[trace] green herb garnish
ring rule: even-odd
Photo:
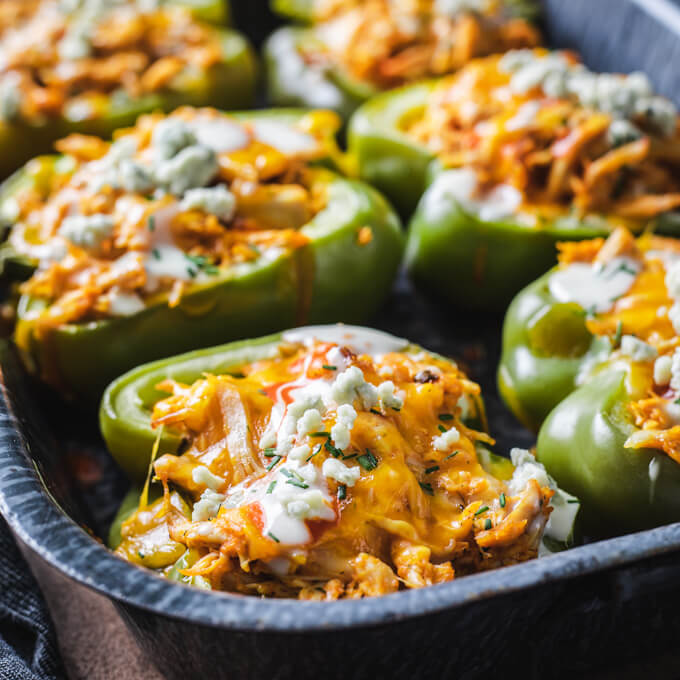
[[[328,370],[334,371],[337,370],[337,367],[332,365],[323,364],[322,367],[323,369]]]
[[[489,507],[487,506],[483,506],[477,510],[474,514],[474,516],[477,516],[489,510]]]
[[[378,460],[372,453],[369,449],[366,449],[366,453],[358,457],[357,461],[365,471],[371,471],[378,467]]]
[[[265,456],[270,458],[275,456],[276,454],[276,448],[274,447],[267,447],[269,448],[265,448],[263,452]]]
[[[459,452],[460,451],[455,451],[444,458],[443,460],[447,460],[452,458],[456,456]]]
[[[439,420],[444,421],[448,421],[453,420],[454,416],[451,414],[447,413],[443,413],[438,415]]]
[[[153,215],[149,216],[147,222],[148,230],[152,233],[155,229],[155,217],[156,216]]]
[[[268,532],[267,536],[271,539],[277,543],[280,543],[280,541],[275,535],[270,532]]]
[[[280,462],[282,458],[280,455],[276,455],[272,460],[266,467],[266,471],[271,471],[275,465],[276,465]]]
[[[491,519],[486,519],[484,523],[484,529],[486,530],[490,530],[492,527],[492,523]]]
[[[344,500],[346,497],[346,485],[342,484],[338,484],[337,496],[338,500]]]
[[[423,482],[419,482],[419,484],[423,491],[427,494],[431,496],[434,496],[434,491],[432,485],[429,483]]]
[[[500,496],[500,505],[503,509],[506,505],[506,497],[504,493],[501,493]]]
[[[277,481],[275,480],[271,482],[267,489],[266,494],[271,494],[273,491],[277,483]]]
[[[430,474],[440,469],[439,465],[435,465],[425,469],[425,474]]]
[[[447,430],[443,425],[439,424],[438,427],[439,431],[446,434]]]

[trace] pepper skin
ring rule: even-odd
[[[631,398],[627,388],[625,370],[605,370],[570,395],[554,409],[540,430],[537,447],[537,458],[565,490],[578,496],[582,503],[581,512],[584,530],[588,536],[608,536],[680,521],[680,465],[659,450],[624,448],[624,442],[635,429],[624,407]],[[658,467],[655,474],[650,467],[653,460]]]
[[[341,177],[324,167],[309,167],[315,186],[328,197],[325,206],[301,230],[310,243],[293,251],[285,251],[274,258],[262,257],[227,269],[206,285],[196,286],[182,297],[180,304],[172,309],[162,300],[131,316],[53,328],[46,337],[38,338],[27,314],[45,302],[23,295],[19,302],[15,338],[29,367],[66,395],[81,398],[97,398],[110,381],[135,365],[181,352],[301,324],[334,321],[356,322],[373,314],[389,290],[402,256],[404,239],[399,219],[383,197],[368,185]],[[235,115],[244,119],[259,118],[293,123],[303,114],[298,111],[259,112]],[[32,263],[9,257],[4,268],[28,272]],[[35,175],[16,175],[10,182],[16,190],[26,181],[40,181],[42,169]],[[50,165],[53,171],[65,160],[59,158]],[[10,191],[0,209],[11,203]],[[330,148],[335,130],[328,130]]]
[[[403,130],[404,126],[422,111],[429,96],[437,85],[437,79],[408,86],[378,95],[360,107],[352,117],[348,125],[348,149],[360,177],[377,188],[389,198],[404,218],[410,217],[427,186],[435,156],[430,150],[407,135]]]
[[[583,367],[605,360],[610,354],[609,338],[593,336],[587,328],[583,308],[573,303],[559,303],[550,293],[548,283],[551,273],[547,273],[519,293],[508,308],[503,327],[502,353],[498,371],[498,388],[506,404],[520,421],[532,430],[537,431],[551,410],[576,388],[576,379]]]
[[[201,106],[208,105],[224,109],[244,109],[250,107],[254,100],[256,81],[256,59],[247,39],[231,29],[216,28],[220,35],[223,57],[222,61],[201,74],[194,76],[179,88],[165,93],[153,93],[133,100],[125,101],[111,97],[104,98],[100,108],[92,119],[80,120],[65,115],[36,122],[16,122],[0,121],[0,178],[5,178],[33,157],[50,151],[55,141],[72,133],[89,134],[109,138],[115,130],[133,125],[139,115],[159,110],[168,112],[182,105]]]
[[[457,199],[448,192],[442,190],[438,181],[446,171],[434,154],[403,131],[405,125],[421,113],[429,96],[439,81],[430,81],[381,94],[365,104],[353,115],[348,128],[349,154],[359,177],[373,185],[390,199],[406,221],[410,216],[409,235],[406,250],[406,265],[413,279],[422,287],[461,307],[476,309],[504,309],[516,293],[556,263],[556,242],[607,236],[613,227],[601,216],[583,223],[571,215],[544,222],[539,226],[528,226],[512,219],[497,221],[484,220],[464,210]],[[667,219],[658,219],[657,233],[677,234],[677,226]]]

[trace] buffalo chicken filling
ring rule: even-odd
[[[20,120],[37,121],[64,114],[74,121],[97,118],[108,110],[108,97],[112,94],[124,102],[146,95],[173,89],[191,81],[222,60],[222,48],[217,30],[196,21],[189,12],[180,8],[164,7],[159,2],[126,0],[71,0],[32,2],[22,1],[26,6],[22,9],[13,2],[3,2],[0,19],[13,22],[3,29],[0,39],[0,117],[11,121]]]
[[[515,16],[499,2],[484,0],[460,2],[448,0],[374,0],[348,2],[337,0],[322,0],[316,3],[315,42],[302,48],[303,57],[308,63],[321,67],[338,66],[351,77],[381,89],[386,89],[424,78],[451,73],[473,58],[516,48],[536,46],[541,40],[538,32],[527,20]]]
[[[622,75],[593,73],[580,64],[572,53],[538,49],[516,51],[475,61],[434,89],[421,116],[404,122],[406,134],[435,153],[449,170],[440,177],[442,189],[454,193],[474,213],[487,212],[489,219],[520,216],[528,225],[541,226],[543,220],[572,215],[577,218],[605,216],[612,222],[633,227],[680,207],[680,138],[677,131],[677,111],[670,101],[653,94],[650,81],[641,73]]]
[[[680,246],[674,239],[645,235],[636,240],[625,229],[618,229],[607,239],[561,244],[560,267],[550,278],[550,292],[561,302],[576,302],[586,310],[586,321],[589,331],[597,336],[609,338],[612,354],[608,361],[627,370],[629,387],[634,399],[627,406],[632,420],[638,429],[630,435],[626,445],[632,448],[650,448],[662,450],[680,464]]]
[[[22,286],[22,292],[47,303],[32,312],[36,323],[49,327],[134,314],[160,300],[176,306],[189,288],[213,282],[233,265],[273,257],[305,245],[309,239],[300,230],[326,203],[326,186],[307,162],[327,154],[322,131],[330,123],[325,112],[310,113],[294,125],[268,119],[243,122],[209,109],[186,109],[168,116],[150,115],[141,117],[134,128],[122,131],[113,143],[76,134],[56,143],[65,156],[32,160],[25,171],[30,180],[3,209],[14,213],[11,244],[15,251],[39,263],[34,275]]]
[[[479,416],[479,390],[454,364],[424,352],[357,355],[347,347],[311,339],[304,343],[282,343],[278,357],[240,367],[230,375],[207,375],[190,385],[167,381],[157,387],[171,394],[154,406],[151,424],[183,433],[186,445],[181,455],[162,454],[153,464],[154,477],[162,484],[163,496],[154,502],[144,501],[123,526],[118,554],[135,563],[154,568],[170,577],[209,588],[257,595],[322,600],[371,596],[453,580],[457,576],[536,558],[551,512],[553,494],[562,494],[528,452],[513,450],[514,472],[509,460],[502,479],[485,470],[483,450],[490,437],[464,424],[467,418]]]

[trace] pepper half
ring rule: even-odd
[[[229,16],[228,3],[211,0],[177,0],[169,5],[188,9],[198,21],[213,24],[209,30],[214,32],[221,55],[219,61],[204,69],[187,69],[177,74],[163,89],[134,97],[100,93],[87,103],[86,114],[83,106],[65,107],[62,111],[32,118],[0,119],[0,177],[5,178],[35,155],[49,152],[56,140],[72,133],[90,134],[108,138],[116,130],[133,124],[140,115],[158,110],[168,112],[182,105],[197,106],[211,105],[224,109],[244,109],[250,107],[254,100],[257,75],[256,57],[246,38],[239,33],[223,26]]]
[[[131,367],[162,356],[303,323],[342,320],[350,322],[363,319],[373,313],[389,290],[401,258],[403,239],[399,220],[382,196],[363,183],[343,178],[318,164],[308,166],[309,191],[324,198],[322,207],[298,232],[305,243],[294,248],[266,251],[219,271],[214,267],[199,281],[193,282],[176,305],[168,306],[167,296],[150,300],[146,308],[126,316],[63,324],[38,331],[37,323],[46,300],[24,293],[19,302],[15,339],[29,368],[65,394],[86,398],[99,395],[108,382]],[[47,157],[12,178],[8,186],[16,192],[49,180],[53,173],[70,173],[68,157]],[[302,112],[292,111],[262,112],[235,115],[238,120],[291,126],[304,118]],[[325,121],[322,133],[329,154],[333,152],[334,114],[319,112],[309,115]],[[24,270],[32,264],[29,259],[10,257],[8,263]],[[8,188],[3,205],[11,205],[14,194]]]
[[[259,531],[246,530],[245,541],[269,539],[267,546],[286,555],[287,546],[300,542],[299,567],[305,573],[304,553],[328,530],[338,543],[328,548],[340,561],[353,555],[341,548],[350,524],[365,512],[375,512],[380,531],[369,528],[363,550],[374,555],[375,540],[400,538],[417,543],[430,536],[433,560],[445,570],[448,552],[438,547],[448,531],[437,522],[423,521],[423,508],[432,503],[433,514],[468,512],[460,530],[487,534],[489,552],[483,556],[495,565],[496,549],[511,563],[536,555],[536,533],[546,520],[543,502],[517,503],[535,479],[543,492],[553,508],[539,555],[545,550],[563,548],[571,542],[578,501],[560,491],[527,451],[513,450],[511,462],[490,452],[490,439],[483,430],[484,414],[478,387],[466,380],[454,363],[391,335],[368,329],[341,325],[301,328],[271,336],[195,352],[139,367],[111,383],[101,403],[100,426],[109,450],[135,483],[111,529],[110,545],[129,561],[159,570],[172,579],[201,575],[186,570],[204,554],[169,537],[161,508],[168,510],[180,521],[201,522],[202,533],[218,536],[209,529],[220,508],[207,509],[207,501],[225,501],[224,509],[250,505],[258,488],[263,492],[261,504],[298,493],[285,485],[305,490],[315,482],[337,514],[335,523],[314,522],[313,541],[290,537],[291,517],[268,532],[259,521]],[[376,511],[373,492],[389,487],[396,513]],[[371,382],[351,383],[357,392],[346,393],[344,385],[362,375],[377,385],[389,373],[373,367],[393,368],[392,381],[382,382],[370,402]],[[189,431],[174,417],[186,396],[195,412]],[[418,587],[453,578],[452,570],[422,579],[407,578],[407,587]],[[159,485],[139,487],[150,474],[151,460],[156,474],[164,477],[164,501],[159,500]],[[339,409],[358,420],[348,425],[351,438],[341,442]],[[287,418],[300,418],[307,424],[277,424],[280,402],[288,404]],[[203,457],[202,451],[215,437],[221,440],[219,459]],[[216,398],[225,405],[215,422],[213,387],[232,396]],[[270,582],[271,589],[260,594],[296,596],[299,584],[283,592]],[[320,479],[346,470],[354,476],[345,483]],[[297,431],[297,449],[285,448],[284,431]],[[404,436],[410,459],[403,465],[401,443],[388,455],[393,440],[401,442]],[[219,579],[206,574],[207,580],[194,585],[220,587]],[[393,498],[404,493],[413,500],[403,508]],[[325,432],[304,429],[315,426],[323,413]],[[475,569],[473,565],[461,558],[461,574]],[[300,458],[299,472],[309,484],[289,471]],[[397,567],[401,562],[399,545],[391,551]],[[429,551],[418,551],[418,561],[428,560]],[[376,431],[389,445],[372,440]],[[325,422],[338,410],[336,425]],[[313,575],[315,559],[310,557],[308,567]],[[214,491],[202,491],[203,479]],[[243,427],[245,443],[235,434]],[[314,396],[320,389],[325,406]],[[222,589],[241,589],[223,584]]]
[[[664,148],[677,145],[676,114],[671,102],[652,96],[649,83],[642,74],[636,74],[629,84],[620,76],[592,73],[578,65],[571,54],[524,50],[474,61],[453,76],[384,93],[363,105],[352,117],[348,130],[349,150],[360,176],[386,194],[405,218],[411,216],[406,255],[407,267],[419,284],[461,306],[477,308],[503,308],[517,291],[554,264],[556,242],[605,236],[619,224],[638,231],[653,222],[660,233],[677,233],[673,208],[680,195],[673,181],[645,186],[647,172],[665,171]],[[541,91],[539,82],[521,80],[534,66],[537,74],[541,67],[571,87],[570,79],[627,87],[639,87],[640,103],[653,101],[664,114],[645,122],[629,113],[634,122],[616,120],[597,109],[607,102],[581,103],[568,89],[549,95]],[[648,194],[636,197],[632,182],[639,181]],[[500,100],[512,94],[512,106]]]
[[[489,9],[445,8],[432,1],[421,3],[371,1],[342,3],[310,0],[272,0],[273,11],[304,25],[282,28],[274,32],[264,46],[269,99],[278,105],[331,108],[347,119],[356,108],[380,92],[407,83],[452,72],[474,57],[539,44],[541,36],[532,24],[538,9],[533,2],[494,3]]]
[[[664,266],[656,254],[665,251],[671,259],[680,251],[680,242],[669,238],[644,235],[635,242],[626,230],[616,230],[606,242],[601,238],[592,241],[560,244],[560,265],[542,276],[519,293],[509,307],[503,325],[502,353],[498,371],[499,391],[506,404],[520,421],[536,432],[553,408],[621,352],[622,338],[628,334],[646,342],[673,338],[674,330],[667,313],[672,307],[664,282]],[[577,270],[584,276],[585,283],[565,278]],[[598,295],[608,295],[617,298],[599,300]],[[616,285],[621,286],[612,293],[606,292]]]

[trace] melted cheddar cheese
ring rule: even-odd
[[[239,367],[232,375],[208,375],[190,385],[167,381],[158,386],[171,395],[155,404],[152,416],[153,427],[167,427],[184,435],[186,442],[181,454],[163,454],[153,462],[154,477],[162,483],[163,496],[154,502],[144,502],[125,523],[117,553],[128,560],[216,589],[259,595],[322,600],[371,596],[444,582],[458,576],[535,558],[550,515],[554,490],[523,468],[520,475],[507,460],[497,477],[483,465],[489,436],[470,425],[482,417],[478,388],[453,363],[423,351],[358,354],[343,344],[311,340],[281,344],[279,357]]]
[[[580,219],[606,215],[610,222],[633,227],[680,206],[679,162],[680,150],[676,111],[671,102],[655,95],[645,74],[595,74],[580,64],[574,54],[537,49],[515,51],[474,61],[434,88],[421,115],[404,122],[406,134],[431,149],[447,168],[468,172],[472,178],[468,201],[483,204],[496,198],[500,187],[516,197],[505,216],[521,217],[528,225],[540,227],[544,221],[573,214]]]
[[[560,264],[549,285],[553,294],[562,302],[577,302],[586,308],[579,296],[588,288],[599,297],[591,308],[586,310],[586,326],[595,336],[610,338],[612,354],[605,364],[624,367],[628,374],[628,385],[632,398],[627,407],[632,421],[638,429],[628,439],[627,446],[634,448],[652,448],[662,450],[680,464],[680,406],[677,402],[680,397],[680,245],[676,240],[648,234],[636,239],[624,229],[618,229],[607,239],[560,244]],[[607,299],[607,291],[618,278],[621,287],[616,297]],[[566,294],[566,286],[572,289]]]
[[[159,114],[141,116],[134,128],[120,131],[113,143],[75,134],[56,143],[64,158],[42,157],[29,163],[24,173],[27,179],[11,198],[14,225],[9,241],[16,252],[38,262],[35,273],[22,287],[22,292],[45,303],[31,315],[37,329],[133,314],[162,300],[176,306],[185,292],[196,286],[206,285],[240,263],[269,258],[303,247],[310,240],[299,230],[327,203],[326,184],[307,162],[329,154],[325,129],[335,124],[335,115],[314,111],[293,124],[259,119],[243,122],[211,109],[182,108],[167,117]]]
[[[129,100],[158,92],[171,90],[180,82],[219,63],[223,57],[218,30],[196,21],[187,10],[131,0],[42,1],[21,0],[21,8],[14,1],[1,3],[0,19],[0,114],[4,119],[34,121],[67,113],[74,120],[97,119],[108,110],[108,96],[112,94]]]
[[[386,89],[428,77],[450,73],[476,57],[516,48],[536,46],[540,41],[540,33],[527,20],[515,16],[502,2],[481,0],[476,2],[443,2],[439,0],[365,0],[361,2],[344,2],[337,0],[321,0],[315,3],[315,42],[301,46],[303,59],[314,66],[337,65],[351,77],[381,89]]]

